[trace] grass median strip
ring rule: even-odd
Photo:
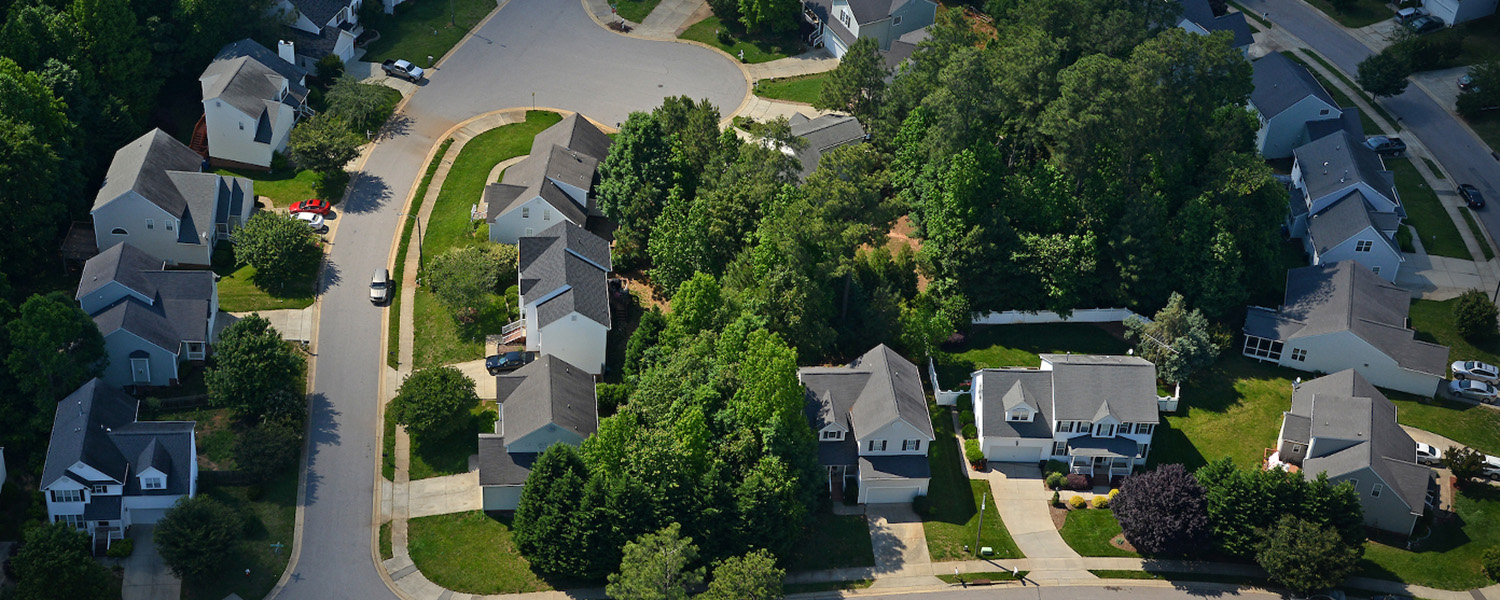
[[[1495,258],[1495,253],[1473,215],[1471,210],[1467,207],[1459,207],[1459,210],[1476,240],[1484,256],[1485,260],[1489,260]]]
[[[399,367],[400,338],[399,334],[400,316],[400,292],[393,286],[399,286],[404,274],[404,267],[415,218],[406,218],[403,224],[392,274],[393,289],[389,312],[387,337],[388,343],[387,365],[394,369]],[[418,214],[423,203],[435,172],[454,141],[451,137],[442,143],[426,170],[408,210],[408,214]]]
[[[948,574],[937,574],[938,579],[950,584],[957,584],[964,582],[972,584],[977,581],[984,581],[991,582],[1024,580],[1029,571],[994,571],[990,572],[975,572],[956,575]]]
[[[1469,260],[1473,259],[1462,239],[1456,225],[1432,188],[1428,185],[1408,159],[1389,158],[1384,161],[1385,166],[1393,172],[1398,193],[1408,213],[1407,222],[1416,229],[1427,254]]]

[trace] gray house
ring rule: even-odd
[[[1208,0],[1179,0],[1183,10],[1177,26],[1189,32],[1200,35],[1208,35],[1222,31],[1229,32],[1232,37],[1231,46],[1243,52],[1247,52],[1250,45],[1254,43],[1251,31],[1243,13],[1235,12],[1219,16],[1214,15]]]
[[[597,402],[593,377],[589,373],[554,356],[543,356],[514,372],[496,377],[500,416],[493,434],[480,434],[478,455],[480,490],[484,511],[514,510],[536,457],[553,444],[561,443],[577,446],[598,429]]]
[[[612,140],[587,120],[575,112],[534,137],[530,155],[506,169],[500,182],[487,185],[481,198],[490,228],[490,241],[515,245],[521,237],[530,236],[560,222],[566,222],[590,229],[589,218],[603,218],[594,205],[593,187],[597,180],[597,167],[607,156]]]
[[[927,454],[935,438],[918,368],[883,343],[844,367],[805,367],[798,370],[798,378],[806,390],[805,412],[819,441],[819,461],[828,471],[830,492],[836,501],[843,498],[843,490],[849,481],[858,481],[858,503],[887,503],[910,502],[915,496],[927,494],[930,472]]]
[[[1279,52],[1272,52],[1253,62],[1253,90],[1250,97],[1250,107],[1258,116],[1261,127],[1257,134],[1256,147],[1264,157],[1272,159],[1290,157],[1296,148],[1313,140],[1308,131],[1308,122],[1338,120],[1341,110],[1331,96],[1308,70]]]
[[[105,382],[117,387],[131,386],[152,387],[175,385],[179,377],[179,364],[185,361],[205,359],[214,334],[218,303],[215,275],[209,271],[187,270],[166,270],[164,263],[129,244],[122,243],[108,249],[86,262],[75,298],[83,310],[92,317],[104,339],[109,363],[102,377]]]
[[[912,32],[934,24],[937,4],[931,0],[803,0],[803,17],[814,29],[809,41],[812,46],[823,44],[837,58],[841,58],[859,38],[872,38],[878,41],[880,51],[890,51],[893,42]]]
[[[1387,281],[1395,281],[1405,260],[1394,237],[1406,213],[1394,186],[1394,173],[1385,169],[1382,158],[1363,144],[1364,136],[1357,109],[1345,109],[1340,119],[1308,123],[1307,127],[1314,140],[1296,148],[1291,176],[1293,191],[1289,205],[1288,234],[1301,239],[1313,265],[1352,260],[1364,266]]]
[[[863,127],[854,116],[839,114],[828,114],[813,119],[799,113],[792,116],[789,120],[791,134],[807,141],[806,147],[793,153],[802,165],[798,177],[804,180],[816,170],[822,155],[840,146],[864,143],[868,137]]]
[[[1397,407],[1355,370],[1348,369],[1294,386],[1290,410],[1284,413],[1275,453],[1269,457],[1268,466],[1290,466],[1298,469],[1310,480],[1325,472],[1333,483],[1352,482],[1363,508],[1366,526],[1409,535],[1419,517],[1424,513],[1430,494],[1436,494],[1437,484],[1433,470],[1417,464],[1415,441],[1397,424]]]
[[[536,235],[521,238],[518,248],[518,281],[521,318],[502,329],[502,343],[508,344],[524,339],[526,351],[559,357],[591,374],[603,374],[606,355],[607,335],[613,325],[607,276],[612,269],[610,245],[607,241],[566,220]]]
[[[155,524],[178,499],[195,495],[198,472],[195,451],[194,422],[137,421],[138,401],[95,378],[58,403],[40,485],[46,497],[49,522],[65,522],[89,534],[97,547],[107,547],[112,541],[122,539],[125,528],[135,524]]]

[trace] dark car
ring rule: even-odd
[[[1465,201],[1468,207],[1472,209],[1482,209],[1485,205],[1485,201],[1480,191],[1474,186],[1470,184],[1461,184],[1458,189],[1459,194]]]
[[[512,371],[517,369],[532,361],[529,354],[522,352],[506,352],[506,353],[487,356],[484,363],[490,375],[497,375],[503,372]]]
[[[1368,148],[1382,156],[1399,157],[1405,154],[1407,146],[1402,139],[1397,137],[1377,136],[1371,136],[1365,143]]]
[[[1469,91],[1473,84],[1472,76],[1468,74],[1464,74],[1457,79],[1457,85],[1461,91]],[[1473,91],[1479,91],[1476,87]]]
[[[1405,23],[1405,26],[1415,33],[1422,34],[1438,30],[1444,27],[1443,21],[1435,17],[1428,15],[1424,15],[1415,18]]]

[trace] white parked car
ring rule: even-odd
[[[388,270],[384,268],[379,268],[374,273],[370,286],[370,298],[372,303],[378,306],[387,302],[390,298],[390,292],[391,284]]]
[[[1449,383],[1449,391],[1452,396],[1487,403],[1495,403],[1498,392],[1494,385],[1476,380],[1456,380]]]
[[[294,218],[308,223],[312,230],[316,233],[320,234],[327,233],[329,229],[325,221],[324,217],[318,214],[309,212],[300,212],[292,214]]]
[[[1483,468],[1483,472],[1485,476],[1493,480],[1500,481],[1500,457],[1489,455],[1484,455]]]
[[[1451,366],[1454,378],[1459,380],[1470,379],[1493,383],[1500,381],[1500,368],[1483,362],[1475,361],[1455,361]]]
[[[1440,463],[1443,457],[1442,451],[1428,444],[1416,442],[1417,456],[1417,460],[1418,464],[1433,465]]]

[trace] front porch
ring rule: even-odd
[[[1078,436],[1067,441],[1069,473],[1081,474],[1094,479],[1103,477],[1105,481],[1112,481],[1116,477],[1128,476],[1132,471],[1137,451],[1137,444],[1128,438],[1099,438],[1088,436]]]

